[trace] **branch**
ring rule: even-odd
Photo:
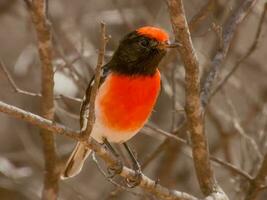
[[[54,132],[60,135],[63,135],[70,138],[77,140],[81,137],[77,134],[79,134],[79,131],[75,131],[65,127],[57,123],[42,117],[29,112],[23,110],[14,106],[9,105],[1,101],[0,102],[0,112],[7,114],[17,119],[19,119],[25,121],[29,123],[37,126],[42,129],[46,129],[47,131]]]
[[[234,173],[239,175],[249,181],[252,181],[253,179],[248,173],[232,164],[226,161],[224,161],[218,158],[211,155],[210,158],[210,160],[224,167],[228,170]],[[184,139],[180,138],[177,136],[171,133],[169,133],[161,129],[150,125],[146,125],[145,127],[147,127],[154,131],[167,137],[170,139],[172,139],[176,142],[180,144],[183,144],[191,148],[193,147],[189,144],[189,142]],[[152,152],[150,156],[148,158],[142,165],[142,169],[146,167],[156,156],[158,156],[161,151],[167,146],[168,142],[167,138],[166,140],[159,145],[154,152]],[[192,158],[192,156],[189,157]]]
[[[14,92],[18,93],[19,94],[25,95],[33,97],[41,97],[43,96],[39,93],[35,93],[26,91],[19,88],[14,80],[8,71],[6,66],[3,60],[0,57],[0,66],[2,69],[2,70],[7,78]],[[65,99],[70,100],[72,101],[80,104],[82,101],[83,100],[75,97],[73,97],[64,95],[61,94],[54,96],[55,101],[56,100]]]
[[[208,0],[208,1],[200,10],[190,21],[189,25],[189,29],[191,33],[195,31],[197,29],[201,22],[203,22],[214,9],[216,4],[216,0]]]
[[[64,136],[77,141],[82,141],[83,139],[81,136],[80,131],[76,131],[57,123],[39,116],[16,107],[12,106],[0,101],[0,112],[4,113],[12,117],[17,119],[22,120],[38,127],[47,130],[49,134],[56,134]],[[162,186],[157,183],[155,188],[155,183],[158,182],[150,179],[143,174],[142,177],[142,185],[139,186],[148,192],[150,192],[156,196],[168,200],[180,200],[178,199],[185,200],[197,200],[199,199],[187,193],[171,190],[170,190]],[[116,165],[118,162],[104,147],[97,143],[92,140],[88,142],[88,147],[97,153],[109,166]],[[247,179],[251,179],[251,177],[243,171],[230,164],[215,157],[211,157],[211,161],[212,160],[226,167]],[[124,177],[130,179],[135,177],[135,172],[128,168],[124,166],[123,171],[120,175]],[[204,199],[206,200],[220,200],[213,198],[214,194],[212,194]],[[221,194],[223,197],[223,193],[219,193],[216,195]],[[169,193],[169,196],[166,194]]]
[[[41,112],[43,117],[52,121],[54,117],[54,96],[53,92],[54,86],[54,76],[52,61],[52,55],[53,51],[52,44],[52,36],[49,22],[47,18],[48,5],[47,0],[34,0],[29,8],[31,15],[32,21],[37,34],[38,49],[42,67],[42,71],[41,78],[42,82],[41,88],[42,88],[41,92],[42,96],[41,101]],[[57,200],[58,190],[59,173],[56,167],[57,163],[57,159],[56,148],[53,134],[45,129],[42,129],[40,133],[42,139],[43,145],[43,149],[45,160],[44,187],[42,193],[42,200]]]
[[[188,128],[191,134],[193,156],[195,169],[197,174],[198,180],[203,194],[208,195],[214,192],[220,191],[219,187],[216,183],[209,159],[209,153],[208,149],[207,142],[204,131],[204,120],[203,113],[201,109],[200,94],[199,67],[199,63],[193,47],[191,39],[187,22],[185,16],[182,0],[168,0],[168,4],[171,22],[175,36],[176,41],[180,42],[182,47],[178,48],[182,61],[183,61],[186,73],[185,78],[186,100],[186,104],[185,108],[187,116]]]
[[[171,139],[173,139],[177,142],[182,143],[188,145],[188,142],[177,136],[182,134],[179,133],[185,133],[187,130],[187,122],[185,118],[183,118],[183,119],[179,124],[177,128],[171,133],[167,133],[167,132],[159,128],[152,129],[156,132],[154,133],[158,133],[167,137],[158,147],[159,148],[155,148],[156,150],[149,155],[142,165],[142,169],[144,168],[151,162],[164,150],[166,150],[171,141]],[[146,127],[149,127],[149,124],[147,124]],[[170,136],[171,135],[173,136]]]
[[[209,99],[210,92],[214,83],[216,80],[222,64],[228,52],[231,43],[238,26],[244,19],[255,4],[257,0],[245,0],[242,5],[238,8],[236,12],[233,12],[232,16],[229,18],[223,30],[222,38],[223,44],[222,48],[219,49],[212,60],[212,62],[211,67],[203,81],[203,85],[201,89],[201,103],[204,108],[207,104]]]
[[[2,70],[7,78],[14,92],[24,95],[35,97],[41,97],[43,96],[39,93],[35,93],[26,91],[19,88],[14,80],[8,71],[6,66],[3,60],[0,57],[0,66],[2,69]],[[55,96],[54,97],[55,100],[64,99],[70,100],[77,103],[81,103],[82,101],[83,100],[75,97],[73,97],[64,95],[60,94]]]
[[[235,174],[237,174],[249,181],[253,180],[252,179],[252,177],[246,172],[245,171],[238,168],[232,164],[228,162],[222,160],[216,157],[212,156],[210,156],[210,159],[215,162],[225,167]]]
[[[256,200],[256,199],[258,195],[259,191],[261,191],[261,188],[266,184],[267,170],[267,152],[264,157],[263,161],[259,170],[257,174],[253,180],[251,182],[245,200]]]
[[[256,50],[259,43],[259,38],[262,31],[263,24],[267,10],[267,3],[265,3],[264,9],[261,16],[259,23],[254,40],[252,44],[243,57],[237,61],[233,68],[231,70],[227,75],[216,88],[212,93],[210,96],[210,100],[219,90],[221,90],[224,85],[226,84],[230,77],[234,74],[244,61],[252,55],[255,51]]]
[[[147,124],[148,125],[144,126],[156,132],[157,133],[158,133],[165,136],[166,137],[174,140],[180,143],[184,144],[189,145],[189,144],[186,140],[175,135],[171,133],[165,131],[161,129],[151,125]]]
[[[61,94],[54,96],[54,99],[57,100],[61,100],[66,101],[64,100],[69,100],[73,102],[81,104],[82,103],[82,99],[75,97],[64,95]]]
[[[166,138],[161,144],[157,146],[153,152],[148,155],[145,161],[143,161],[143,163],[141,165],[141,169],[144,170],[154,159],[158,157],[161,152],[166,149],[167,145],[169,142],[168,138],[167,140]]]
[[[41,97],[41,94],[38,93],[34,93],[26,91],[20,89],[17,85],[8,71],[4,62],[0,57],[0,65],[9,82],[11,86],[14,91],[14,92],[25,95],[36,97]]]
[[[0,101],[0,112],[7,114],[12,117],[19,119],[37,126],[40,128],[47,130],[46,134],[56,134],[63,135],[69,138],[73,139],[77,141],[83,141],[83,137],[76,131],[72,130],[52,121],[39,116],[29,112],[25,111],[14,106],[12,106]],[[171,190],[158,184],[157,181],[152,180],[143,174],[141,180],[140,187],[158,197],[167,200],[198,200],[198,198],[186,193],[174,190]],[[96,154],[104,160],[107,166],[115,167],[119,163],[117,159],[101,145],[93,140],[87,142],[88,148],[92,149]],[[120,175],[121,176],[128,179],[133,179],[135,176],[135,171],[134,171],[124,166],[123,165],[123,169]]]
[[[95,120],[95,101],[98,89],[100,83],[101,73],[101,68],[103,64],[104,60],[105,49],[107,42],[106,31],[106,27],[104,23],[102,21],[101,24],[101,36],[100,47],[98,57],[97,66],[95,72],[95,76],[92,88],[90,93],[89,102],[89,109],[88,120],[85,128],[82,132],[83,138],[87,140],[90,136]]]
[[[95,155],[95,153],[93,153],[92,156],[93,160],[95,163],[98,169],[103,176],[112,184],[118,189],[128,192],[133,195],[136,196],[138,196],[144,198],[145,196],[143,194],[139,193],[137,193],[122,185],[114,181],[110,176],[106,174],[104,170],[100,165],[100,164],[97,159]]]

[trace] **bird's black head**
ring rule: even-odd
[[[169,39],[168,34],[164,31],[158,28],[152,27],[142,27],[126,35],[121,41],[110,62],[107,64],[110,70],[117,73],[129,75],[138,75],[136,74],[145,75],[152,75],[155,73],[159,63],[166,53],[167,51]]]

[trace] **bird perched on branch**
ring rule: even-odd
[[[110,148],[112,148],[109,142],[114,143],[123,143],[131,157],[134,163],[134,168],[140,175],[140,167],[131,151],[125,142],[137,134],[140,129],[144,126],[150,115],[156,102],[160,89],[160,73],[158,69],[159,63],[166,53],[167,48],[176,47],[176,44],[169,44],[169,36],[164,30],[154,27],[146,26],[129,33],[122,39],[117,49],[109,62],[101,68],[103,71],[101,79],[101,84],[98,91],[95,102],[95,122],[90,136],[100,143],[104,143]],[[91,151],[82,143],[78,142],[69,159],[61,177],[66,178],[72,177],[79,173],[85,160]],[[85,127],[87,123],[90,94],[93,80],[92,78],[87,90],[84,101],[81,107],[81,130]]]

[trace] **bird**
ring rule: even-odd
[[[109,62],[102,67],[102,72],[99,86],[95,101],[95,120],[90,137],[103,144],[105,141],[109,143],[122,143],[126,145],[126,142],[139,132],[141,128],[145,125],[150,116],[160,92],[161,84],[161,77],[159,69],[159,63],[166,54],[168,48],[172,48],[178,46],[175,44],[170,44],[168,32],[160,28],[152,26],[143,26],[127,34],[123,37]],[[71,154],[61,175],[62,179],[70,178],[78,174],[81,170],[86,159],[92,151],[86,147],[84,143],[78,142]],[[82,131],[85,128],[87,123],[89,110],[89,103],[91,88],[94,82],[94,76],[90,82],[88,87],[81,107],[80,116],[80,127]]]

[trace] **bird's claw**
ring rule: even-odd
[[[107,169],[108,174],[108,178],[112,178],[118,174],[119,174],[121,173],[123,168],[123,164],[122,164],[121,160],[118,160],[117,164],[113,165],[114,166],[109,166]]]
[[[130,178],[126,178],[126,183],[127,187],[132,188],[136,187],[136,186],[140,185],[142,177],[142,173],[141,170],[137,170],[136,169],[135,174],[134,176]]]

